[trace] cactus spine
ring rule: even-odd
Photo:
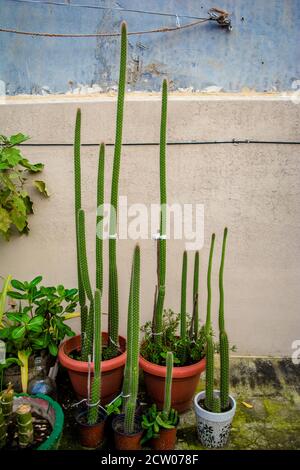
[[[229,406],[229,345],[228,338],[227,334],[225,330],[224,311],[224,290],[223,283],[224,263],[225,259],[226,243],[228,230],[225,227],[223,236],[222,251],[220,267],[219,272],[219,291],[220,295],[219,312],[219,331],[220,353],[220,392],[221,410],[227,410]]]
[[[118,279],[117,272],[116,249],[117,214],[118,206],[118,191],[121,155],[122,141],[123,119],[126,76],[127,46],[127,27],[123,21],[121,28],[121,43],[120,68],[118,94],[117,109],[115,142],[111,194],[111,207],[114,213],[111,213],[109,231],[110,236],[109,243],[109,341],[110,339],[109,348],[112,358],[118,353],[119,310],[118,297]]]
[[[95,424],[98,419],[98,407],[100,403],[101,395],[101,367],[102,345],[101,317],[101,294],[99,289],[96,289],[95,294],[95,310],[94,333],[94,352],[93,356],[94,366],[94,374],[92,386],[91,391],[91,397],[89,410],[88,415],[88,424]]]
[[[193,288],[193,313],[192,317],[193,319],[194,337],[195,341],[197,339],[199,330],[199,305],[198,301],[199,291],[199,254],[198,250],[195,254],[194,263],[194,267]]]
[[[164,400],[163,413],[167,420],[168,419],[171,409],[171,401],[172,383],[173,361],[173,353],[169,351],[168,353],[167,351],[166,364],[166,377],[164,395]]]
[[[83,209],[79,209],[78,214],[78,235],[79,257],[79,261],[81,277],[83,284],[85,292],[90,303],[90,306],[84,334],[83,348],[82,353],[82,360],[87,362],[88,355],[92,353],[93,338],[94,308],[94,301],[89,277],[87,257],[86,249],[85,226],[85,214]]]
[[[205,332],[208,336],[211,332],[211,279],[212,263],[214,248],[215,239],[215,235],[213,232],[211,239],[210,250],[208,267],[207,276],[207,313],[206,317]]]
[[[126,389],[128,396],[125,402],[125,409],[124,430],[126,434],[133,434],[135,427],[135,413],[138,389],[139,373],[139,325],[140,321],[139,316],[139,305],[140,283],[140,249],[138,245],[135,248],[132,269],[131,279],[128,322],[130,325],[130,329],[128,338],[128,342],[127,355],[125,371],[127,375],[126,380],[127,382]]]
[[[74,147],[74,168],[75,190],[75,216],[76,238],[77,260],[77,268],[78,288],[80,309],[81,325],[81,351],[85,350],[84,349],[84,342],[85,332],[87,320],[87,311],[85,293],[82,279],[80,270],[79,251],[80,251],[78,238],[78,212],[81,207],[81,166],[80,159],[81,125],[81,110],[77,109],[75,128]]]
[[[155,313],[155,320],[154,324],[155,328],[155,334],[154,339],[157,343],[161,343],[162,339],[162,330],[163,312],[165,293],[166,265],[166,205],[167,201],[166,192],[166,140],[167,118],[167,96],[168,90],[167,81],[164,79],[162,89],[161,121],[160,134],[160,203],[161,207],[160,214],[160,238],[158,242],[159,246],[158,252],[159,256],[158,261],[158,292]]]
[[[102,222],[103,218],[104,191],[104,182],[105,160],[105,144],[101,142],[99,153],[98,171],[97,186],[97,206],[96,229],[96,289],[99,289],[102,296],[103,286],[103,226]]]

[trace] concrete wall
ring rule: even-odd
[[[272,355],[290,354],[292,340],[299,339],[300,277],[300,219],[299,190],[300,170],[299,145],[225,144],[221,145],[193,145],[169,146],[167,164],[168,202],[203,203],[205,207],[205,245],[201,252],[201,318],[204,319],[206,297],[205,280],[210,234],[215,230],[217,237],[216,254],[213,272],[213,315],[216,320],[218,304],[217,277],[222,231],[226,224],[229,228],[228,252],[225,275],[226,314],[228,330],[232,343],[237,345],[239,354]],[[63,144],[72,144],[76,107],[82,107],[82,142],[92,144],[104,140],[108,143],[114,142],[115,99],[46,101],[41,98],[35,101],[9,100],[1,106],[0,127],[2,133],[9,134],[21,131],[30,134],[34,144],[62,144],[55,147],[48,145],[24,148],[24,153],[35,162],[45,162],[44,176],[52,194],[49,200],[41,199],[35,194],[35,215],[30,218],[31,231],[28,237],[13,238],[9,243],[1,241],[1,276],[11,275],[26,280],[42,272],[45,283],[62,283],[70,287],[76,285],[72,147]],[[299,139],[300,108],[287,99],[271,98],[252,99],[240,97],[215,98],[170,96],[169,104],[168,139],[172,141],[247,139],[293,141]],[[159,201],[159,170],[158,147],[153,145],[125,146],[123,148],[120,183],[120,195],[127,195],[129,202],[151,203]],[[160,96],[137,98],[132,95],[126,101],[124,143],[159,142]],[[88,253],[93,274],[97,147],[85,146],[82,150],[83,184],[83,203],[87,213]],[[143,321],[151,317],[155,278],[155,242],[150,240],[141,242],[142,256],[142,289],[141,312]],[[180,302],[180,277],[183,243],[175,240],[168,242],[168,256],[166,305],[178,311]],[[118,243],[118,260],[120,284],[121,330],[125,333],[130,266],[134,242],[125,240]],[[113,147],[108,145],[106,171],[106,200],[109,201]],[[192,280],[192,255],[189,261],[189,279]],[[105,270],[105,284],[107,289],[107,264]],[[108,308],[106,294],[103,309]],[[188,305],[191,310],[191,294]]]
[[[159,90],[164,76],[168,78],[174,89],[191,87],[195,90],[202,90],[212,86],[228,91],[239,91],[246,87],[259,91],[290,90],[294,81],[300,80],[300,17],[299,0],[207,0],[203,3],[196,0],[149,0],[121,0],[114,2],[103,0],[70,0],[65,6],[16,3],[10,0],[0,0],[1,14],[1,26],[20,30],[56,33],[89,33],[119,30],[120,21],[126,19],[130,32],[175,25],[174,18],[108,10],[85,9],[73,7],[67,4],[81,4],[123,7],[127,8],[206,17],[208,8],[218,6],[232,13],[233,29],[230,33],[215,24],[208,23],[184,30],[161,34],[130,36],[128,56],[129,68],[128,78],[130,90]],[[66,39],[37,37],[0,33],[0,78],[6,85],[6,93],[12,95],[22,93],[63,93],[69,90],[89,87],[96,84],[104,90],[116,85],[118,72],[119,38]],[[181,18],[181,24],[193,21]]]

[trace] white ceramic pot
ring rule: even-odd
[[[236,401],[231,395],[229,396],[231,407],[229,411],[218,413],[214,413],[206,410],[200,406],[199,402],[205,399],[205,391],[203,391],[194,396],[194,409],[196,414],[198,438],[203,446],[212,448],[219,447],[223,447],[227,442],[231,425],[236,409]],[[214,390],[215,396],[219,396],[221,392]]]

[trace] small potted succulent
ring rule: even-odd
[[[195,396],[194,401],[194,407],[196,415],[198,435],[200,442],[207,447],[223,447],[227,442],[231,425],[236,409],[236,401],[229,393],[229,348],[228,337],[225,329],[224,314],[224,298],[223,277],[227,232],[227,228],[225,228],[223,237],[222,252],[219,274],[219,287],[220,293],[219,316],[219,338],[220,360],[220,390],[214,390],[214,344],[211,332],[207,328],[207,349],[206,356],[207,360],[206,369],[206,389]],[[209,306],[211,299],[210,284],[209,282],[208,300]],[[215,237],[213,233],[211,245],[213,251],[213,246]]]
[[[78,301],[78,294],[77,289],[67,289],[62,285],[48,287],[41,285],[42,276],[38,276],[31,281],[10,280],[9,285],[4,284],[1,296],[2,312],[0,320],[0,340],[5,343],[6,355],[5,363],[0,366],[1,380],[5,384],[12,382],[15,391],[27,392],[28,381],[35,378],[34,358],[39,356],[46,374],[48,374],[50,367],[54,364],[60,342],[67,336],[73,336],[74,333],[65,321],[77,315],[75,311]],[[12,300],[9,310],[5,311],[5,298],[7,294]]]
[[[80,442],[82,446],[89,448],[95,448],[101,445],[104,439],[104,429],[106,417],[106,411],[100,406],[101,400],[101,366],[102,344],[101,317],[101,295],[99,290],[97,289],[94,296],[95,302],[94,342],[94,374],[91,389],[91,397],[89,397],[86,409],[77,413],[76,420],[79,430]]]
[[[198,302],[199,260],[199,252],[195,253],[193,296],[193,312],[191,322],[188,321],[186,309],[187,259],[187,253],[184,253],[182,275],[181,302],[181,313],[176,316],[169,311],[164,311],[164,304],[166,277],[166,205],[167,201],[166,192],[166,139],[167,117],[167,83],[164,79],[162,90],[161,124],[160,139],[160,202],[161,206],[160,219],[160,231],[157,243],[157,283],[154,300],[153,321],[145,324],[143,328],[144,334],[141,347],[140,366],[144,373],[144,379],[147,392],[150,397],[157,405],[161,409],[163,405],[163,401],[166,373],[166,357],[167,351],[172,351],[174,355],[173,384],[172,395],[172,407],[181,413],[190,407],[201,373],[205,368],[205,335],[199,325]],[[180,336],[176,331],[180,323]]]
[[[60,405],[50,397],[42,394],[32,396],[25,394],[15,394],[11,383],[8,388],[0,392],[0,449],[11,450],[29,449],[38,450],[52,450],[58,447],[63,428],[64,416]]]
[[[143,432],[140,420],[136,413],[139,378],[139,303],[140,281],[140,251],[139,246],[136,246],[134,253],[133,265],[132,266],[128,310],[127,335],[127,354],[122,395],[123,401],[123,413],[118,415],[113,419],[112,426],[114,433],[115,446],[117,450],[137,450],[141,448],[141,440]]]
[[[178,412],[173,408],[171,408],[172,374],[173,366],[173,353],[168,351],[166,359],[167,369],[167,374],[165,383],[164,404],[162,411],[158,411],[156,404],[153,404],[142,417],[142,426],[145,430],[146,433],[141,442],[143,444],[150,440],[151,442],[151,446],[156,450],[173,450],[176,443],[176,434],[179,421]]]
[[[118,280],[116,253],[116,236],[118,201],[118,189],[120,169],[125,88],[126,84],[127,38],[127,29],[126,24],[122,22],[121,33],[120,67],[116,122],[116,130],[111,192],[111,204],[114,214],[110,217],[109,238],[109,269],[108,332],[103,332],[102,351],[102,403],[107,404],[120,393],[122,386],[123,372],[126,359],[125,347],[126,343],[125,338],[119,335],[119,313]],[[78,108],[76,118],[74,148],[75,207],[76,246],[77,250],[77,268],[81,325],[81,334],[69,340],[62,344],[59,353],[60,363],[67,369],[74,390],[78,398],[87,398],[88,359],[88,355],[92,353],[93,339],[94,301],[89,281],[84,222],[84,216],[81,212],[81,163],[80,152],[81,130],[81,112]],[[103,215],[104,193],[105,147],[103,142],[100,146],[97,185],[97,204],[95,253],[96,263],[96,287],[103,297],[103,228],[102,223]],[[92,362],[91,369],[93,374],[94,365]]]

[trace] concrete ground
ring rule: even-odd
[[[300,365],[294,365],[290,359],[248,358],[236,358],[231,360],[231,392],[237,400],[237,411],[233,423],[227,449],[300,449]],[[70,395],[70,384],[64,378],[60,386],[62,393],[58,390],[66,416],[64,432],[59,449],[80,449],[77,436],[72,417],[74,411],[69,406],[75,401],[73,395]],[[178,434],[176,449],[204,449],[197,440],[195,415],[192,410],[182,414]],[[204,376],[202,376],[199,386],[199,391],[204,389]],[[108,446],[112,437],[108,437]],[[216,366],[216,376],[218,376],[218,370]]]

